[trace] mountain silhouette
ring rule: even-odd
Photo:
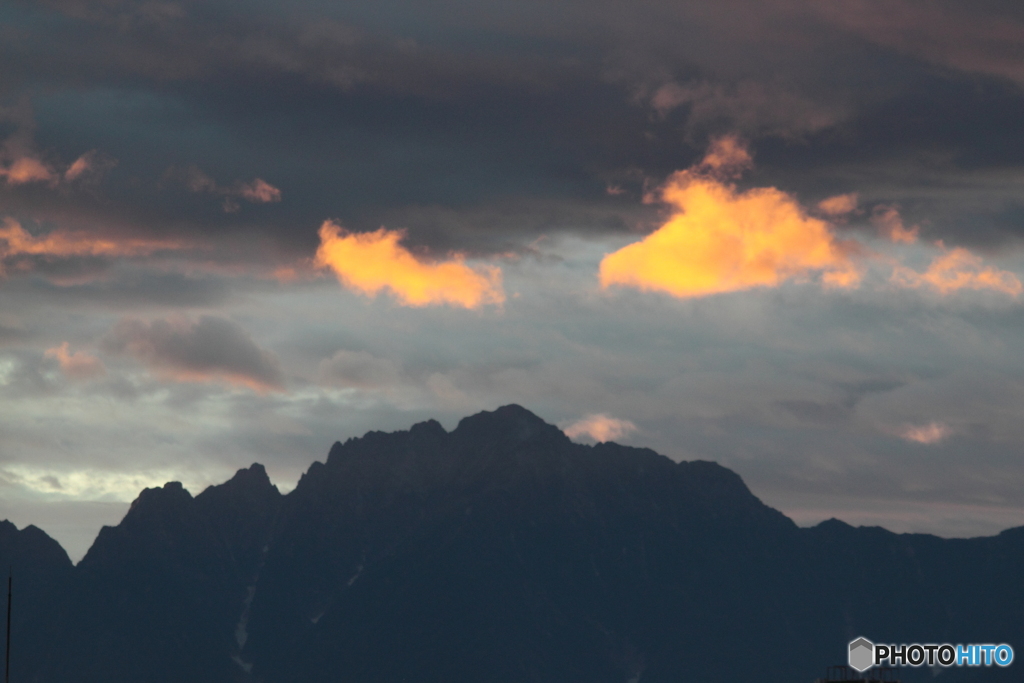
[[[464,418],[451,433],[432,420],[395,433],[374,432],[332,446],[325,463],[315,462],[288,495],[281,495],[258,464],[194,497],[176,482],[142,492],[118,527],[104,527],[84,559],[74,568],[58,545],[37,529],[0,524],[0,562],[9,557],[18,575],[34,576],[16,596],[15,631],[15,680],[47,682],[211,681],[508,682],[813,681],[829,665],[845,662],[847,642],[862,635],[877,642],[1024,643],[1024,527],[989,538],[949,539],[851,527],[834,519],[807,530],[760,502],[734,472],[710,462],[675,462],[652,451],[609,443],[582,446],[522,407],[512,405]],[[1006,669],[946,668],[943,681],[1010,681],[1022,663]],[[932,680],[928,667],[902,671],[903,681]]]

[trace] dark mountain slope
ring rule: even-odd
[[[580,446],[524,408],[508,406],[466,418],[450,434],[432,420],[392,434],[375,432],[333,446],[325,463],[314,463],[289,495],[280,496],[258,464],[194,498],[177,483],[144,491],[119,526],[105,529],[78,568],[55,561],[52,583],[65,586],[60,609],[41,616],[32,640],[36,665],[21,677],[41,683],[179,681],[519,682],[667,681],[809,683],[828,665],[845,661],[847,641],[861,634],[880,642],[1008,642],[1024,653],[1024,528],[991,538],[952,540],[852,527],[833,520],[805,530],[755,498],[735,473],[709,462],[676,463],[651,451],[612,444]],[[1012,681],[1022,663],[1008,669],[945,670],[943,681]],[[904,671],[904,681],[932,680],[931,670]],[[0,555],[13,545],[0,527]]]
[[[73,571],[72,563],[60,545],[41,530],[31,525],[19,530],[7,520],[0,523],[0,619],[6,619],[8,571],[13,575],[14,597],[12,604],[11,674],[14,680],[31,681],[38,670],[38,663],[42,657],[57,655],[53,616],[59,609]]]
[[[855,528],[835,519],[803,531],[811,556],[807,559],[814,591],[823,596],[820,608],[821,635],[844,644],[862,633],[877,642],[988,643],[1010,643],[1020,652],[1024,646],[1024,528],[1011,529],[995,537],[968,539],[945,539],[923,534],[896,534],[877,527]],[[1015,665],[1006,670],[946,669],[942,674],[944,680],[1024,680],[1022,670]],[[904,675],[904,679],[927,680],[934,675],[926,667]],[[846,652],[836,647],[834,656],[838,661]],[[825,640],[818,639],[817,649],[826,648]]]
[[[104,527],[91,549],[75,569],[69,603],[61,616],[59,636],[64,653],[44,666],[47,681],[225,681],[234,679],[237,666],[230,658],[237,646],[235,630],[243,614],[249,587],[255,582],[270,528],[281,498],[260,464],[246,470],[240,470],[233,479],[194,498],[176,482],[142,492],[118,527]]]
[[[324,680],[346,670],[353,680],[442,680],[457,676],[495,680],[627,680],[655,662],[666,649],[697,654],[718,638],[745,638],[766,629],[782,634],[766,588],[780,583],[778,556],[797,543],[795,524],[759,502],[735,474],[712,463],[675,463],[650,451],[607,444],[592,448],[571,443],[561,432],[516,405],[464,419],[450,435],[430,421],[396,434],[374,434],[333,447],[326,465],[313,467],[286,501],[272,551],[253,606],[252,639],[257,670],[272,680],[294,675],[305,680]]]

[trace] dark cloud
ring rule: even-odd
[[[861,192],[892,159],[948,153],[947,181],[971,192],[968,170],[1019,164],[1013,147],[1024,97],[1016,84],[1024,59],[1015,48],[1021,11],[999,1],[973,5],[969,13],[914,0],[882,4],[868,0],[833,6],[807,1],[651,2],[640,6],[606,2],[513,3],[413,2],[338,5],[311,1],[290,4],[217,2],[10,3],[4,10],[3,61],[14,66],[3,82],[7,97],[31,102],[36,147],[68,166],[91,149],[120,161],[103,182],[101,206],[82,196],[65,198],[68,214],[88,207],[144,233],[265,236],[267,252],[311,253],[318,225],[329,216],[356,230],[405,227],[426,248],[501,252],[533,241],[553,205],[586,215],[574,228],[599,234],[632,230],[623,203],[638,204],[639,192],[611,203],[605,189],[630,172],[653,182],[690,165],[710,135],[737,131],[752,139],[763,178],[785,180],[790,191]],[[933,215],[937,236],[972,238],[956,225],[978,219],[993,239],[1020,231],[1016,205],[954,210],[907,179],[890,178],[891,186],[872,188],[881,200],[916,190],[923,196],[910,211]],[[159,181],[171,167],[203,169],[205,191],[223,196],[217,201]],[[3,189],[8,205],[53,212],[53,201],[39,186]],[[232,211],[254,177],[280,189],[282,202]],[[441,226],[391,223],[424,207],[447,217]]]
[[[176,381],[224,381],[251,387],[261,391],[282,389],[284,378],[277,358],[269,352],[259,347],[239,325],[224,318],[203,316],[197,322],[182,318],[169,320],[159,319],[148,323],[130,319],[121,321],[105,339],[104,348],[111,353],[121,353],[133,356],[161,375]]]
[[[831,22],[872,42],[938,65],[964,72],[996,76],[1024,85],[1024,17],[1020,7],[997,1],[972,4],[970,8],[924,0],[900,0],[893,2],[874,0],[854,0],[840,4],[815,3],[813,9]]]

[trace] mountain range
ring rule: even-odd
[[[609,443],[582,446],[522,407],[512,405],[464,418],[451,433],[432,420],[395,433],[374,432],[332,446],[325,463],[315,461],[288,495],[281,495],[258,463],[194,496],[177,482],[142,491],[118,526],[103,528],[85,557],[74,566],[58,543],[36,528],[0,523],[0,566],[11,566],[14,576],[11,679],[38,683],[432,682],[810,683],[832,664],[845,663],[847,643],[860,635],[881,643],[1009,643],[1024,653],[1024,527],[986,538],[952,539],[851,526],[833,519],[805,529],[758,500],[735,473],[710,461],[675,462],[650,450]],[[903,681],[1022,681],[1020,661],[1007,668],[903,669]]]

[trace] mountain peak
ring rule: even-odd
[[[183,487],[182,483],[177,481],[166,482],[163,487],[145,488],[130,506],[129,513],[143,506],[179,503],[193,499],[191,493]]]
[[[422,436],[442,436],[448,433],[441,424],[436,420],[432,419],[428,420],[414,424],[409,430],[411,435]]]
[[[242,468],[236,471],[235,475],[229,480],[222,485],[232,490],[237,489],[260,492],[268,489],[277,488],[272,483],[264,466],[259,463],[254,463],[248,468]]]
[[[7,536],[18,532],[16,525],[12,522],[6,519],[0,521],[0,536]]]
[[[497,438],[511,443],[542,442],[570,442],[563,432],[555,426],[548,423],[530,411],[517,404],[508,404],[490,412],[484,411],[462,419],[452,434],[473,440],[480,438],[493,439]]]
[[[234,507],[240,505],[250,508],[262,509],[269,505],[273,507],[281,496],[276,486],[271,482],[264,466],[255,462],[248,468],[239,469],[232,478],[223,484],[210,486],[196,497],[196,501],[203,510],[209,511],[211,506],[219,509],[221,514],[224,514],[223,506]]]

